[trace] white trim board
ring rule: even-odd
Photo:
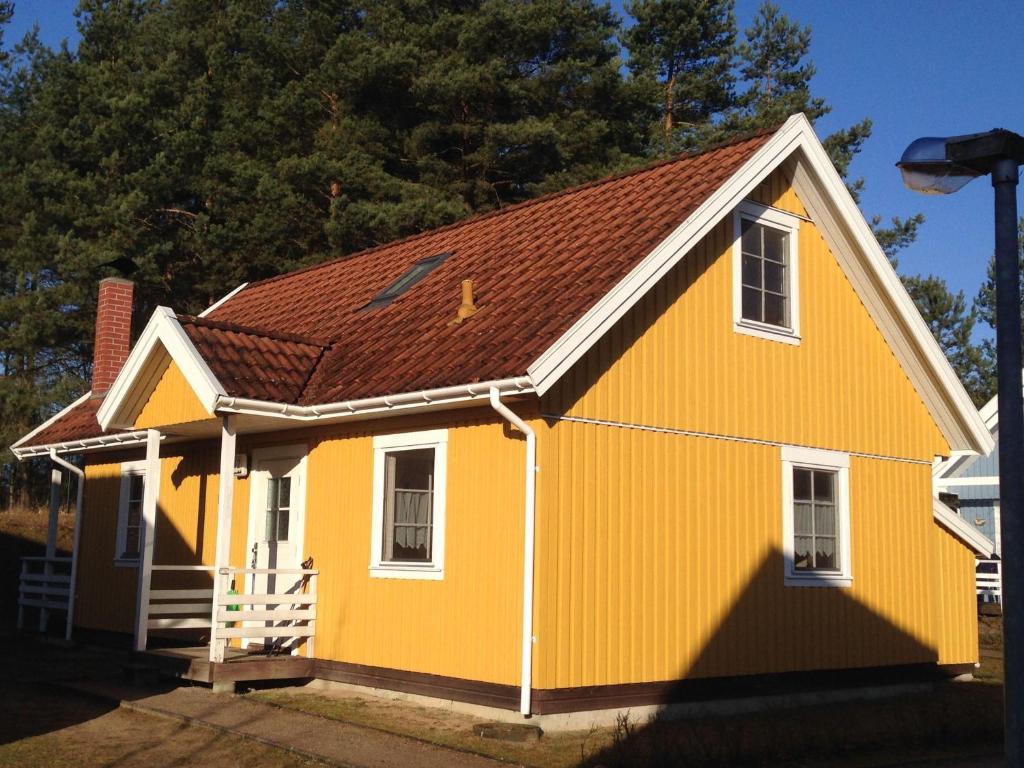
[[[201,403],[210,415],[214,414],[219,397],[227,394],[185,333],[172,310],[166,307],[157,307],[97,413],[97,418],[104,431],[113,428],[131,429],[134,418],[165,369],[169,359],[176,363]]]
[[[795,114],[719,189],[528,368],[538,394],[543,395],[621,318],[720,221],[737,207],[755,187],[792,156],[797,158],[794,181],[799,195],[867,308],[952,449],[988,452],[993,440],[969,398],[885,256],[805,116]]]
[[[987,558],[992,556],[995,550],[993,542],[937,498],[933,498],[933,517],[935,521],[977,554]]]

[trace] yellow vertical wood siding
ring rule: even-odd
[[[719,225],[594,347],[543,400],[545,412],[767,440],[791,444],[926,460],[949,452],[947,443],[813,223],[802,221],[799,234],[800,321],[802,338],[798,346],[736,333],[733,320],[732,216]],[[780,171],[761,187],[761,200],[796,213],[805,212]]]
[[[210,419],[210,415],[199,401],[177,364],[171,360],[135,420],[134,425],[135,429],[157,428],[168,425],[179,424]]]
[[[485,415],[485,421],[465,421],[455,416],[448,431],[444,580],[370,578],[373,447],[370,433],[349,431],[314,440],[308,460],[309,486],[307,499],[306,550],[320,569],[316,649],[317,657],[513,685],[519,680],[519,649],[521,604],[523,477],[524,446],[521,440],[506,436],[502,424]],[[377,429],[405,430],[401,423],[376,422]]]
[[[939,663],[946,664],[975,663],[979,657],[977,625],[977,599],[975,583],[976,560],[974,554],[942,527],[935,525],[932,535],[936,545],[935,601],[936,621],[939,628]]]
[[[853,587],[784,587],[782,554],[781,453],[778,447],[563,421],[545,432],[540,440],[542,485],[537,576],[537,687],[549,688],[937,661],[932,602],[935,588],[929,466],[854,457],[850,470]]]
[[[86,482],[83,498],[77,585],[76,626],[105,631],[129,633],[133,631],[136,603],[137,567],[114,567],[116,543],[118,506],[120,493],[120,463],[107,458],[87,457]]]
[[[932,522],[929,459],[949,448],[812,223],[802,223],[799,238],[802,342],[797,347],[733,332],[731,220],[719,226],[591,351],[540,404],[542,412],[906,459],[853,457],[850,470],[853,586],[848,589],[783,586],[781,456],[779,446],[536,417],[534,406],[516,405],[538,432],[535,687],[548,688],[887,664],[972,661],[976,656],[971,555]],[[240,438],[239,449],[304,443],[309,447],[304,554],[319,568],[316,656],[328,659],[512,685],[519,684],[524,444],[517,434],[482,408]],[[372,578],[369,574],[374,433],[449,428],[444,578],[438,581]],[[156,562],[211,562],[216,531],[218,441],[165,447]],[[119,482],[117,463],[89,460],[79,621],[86,626],[131,631],[136,571],[112,568]],[[184,379],[172,365],[140,414],[138,426],[164,425],[202,418]],[[234,566],[247,565],[248,480],[236,480],[231,555]],[[804,213],[785,173],[777,173],[753,197],[795,213]]]
[[[120,489],[121,461],[136,461],[145,457],[141,450],[111,458],[90,457],[86,467],[87,482],[84,494],[76,624],[89,628],[121,632],[133,632],[136,606],[137,567],[116,566],[114,562]],[[219,444],[210,442],[162,447],[161,476],[153,563],[159,565],[213,565],[217,518]],[[232,550],[233,563],[242,564],[245,547],[247,512],[247,480],[236,480]],[[156,572],[151,585],[154,589],[209,585],[210,577],[206,574],[186,575]]]

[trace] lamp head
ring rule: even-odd
[[[897,165],[900,169],[904,183],[910,189],[927,194],[950,194],[957,191],[974,178],[989,174],[997,160],[1009,158],[1024,164],[1024,138],[1012,132],[1001,129],[996,129],[988,132],[950,137],[926,137],[917,139],[908,146]]]
[[[912,142],[906,149],[897,165],[901,172],[904,184],[910,189],[926,194],[952,194],[982,173],[954,162],[947,158],[947,144],[951,139],[939,137],[923,137]]]

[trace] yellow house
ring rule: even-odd
[[[237,289],[197,318],[157,309],[129,355],[123,321],[132,286],[116,279],[102,284],[93,391],[13,446],[19,457],[51,455],[56,470],[75,471],[62,456],[83,454],[85,475],[74,563],[46,561],[42,592],[24,599],[24,609],[69,610],[76,632],[120,633],[206,682],[279,677],[319,678],[539,714],[659,704],[853,670],[857,678],[961,673],[977,662],[974,554],[990,554],[991,543],[932,497],[931,467],[953,451],[988,452],[992,440],[803,115],[774,130]]]

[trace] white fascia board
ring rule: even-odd
[[[934,520],[962,542],[975,553],[986,558],[993,556],[995,549],[993,542],[972,526],[952,509],[936,498],[933,498],[933,514]]]
[[[806,118],[799,114],[792,117],[723,185],[718,189],[685,221],[679,226],[610,291],[606,294],[564,334],[529,366],[528,372],[540,396],[548,391],[569,368],[573,365],[715,226],[804,141],[807,131],[813,132]]]
[[[236,295],[250,284],[247,282],[243,282],[197,315],[199,318],[203,318],[217,309]]]
[[[848,276],[867,307],[871,311],[889,343],[953,450],[968,450],[986,454],[993,448],[992,437],[963,386],[878,243],[870,227],[810,126],[806,122],[805,136],[800,146],[804,163],[800,164],[794,181],[805,205],[812,211],[812,216],[838,259],[848,237],[852,256],[867,273],[868,282],[859,281],[848,271]],[[873,299],[872,293],[880,294],[883,306]],[[888,318],[883,316],[885,308],[890,310]]]
[[[91,392],[86,393],[32,430],[28,433],[20,438],[10,446],[10,450],[20,459],[23,454],[28,456],[28,451],[23,451],[19,448],[25,443],[67,414],[76,407],[90,398]],[[44,446],[34,446],[31,450],[38,448],[42,449]],[[48,454],[48,447],[43,452]]]
[[[998,395],[994,395],[979,411],[979,414],[989,428],[994,434],[998,427]]]
[[[127,423],[122,412],[131,399],[137,381],[146,371],[147,364],[153,355],[160,353],[160,348],[175,361],[199,400],[209,414],[213,415],[219,398],[225,395],[225,391],[185,333],[172,310],[166,307],[157,307],[99,409],[97,415],[100,425],[105,431],[113,427],[129,429],[133,426]]]

